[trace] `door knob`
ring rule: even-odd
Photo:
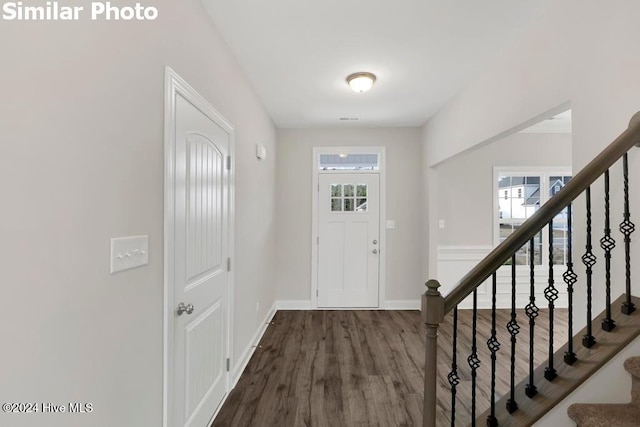
[[[372,252],[373,254],[377,254],[378,252],[378,250],[377,249],[373,249]]]
[[[179,316],[186,312],[188,314],[192,314],[194,310],[194,308],[193,304],[190,304],[186,305],[182,302],[178,304],[176,311],[178,316]]]

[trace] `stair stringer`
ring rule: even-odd
[[[630,401],[631,391],[631,376],[623,366],[624,361],[629,358],[640,355],[640,337],[638,337],[618,353],[593,375],[552,409],[538,421],[534,425],[538,427],[575,427],[575,423],[567,416],[567,408],[574,403],[626,403]]]

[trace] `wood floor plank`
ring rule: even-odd
[[[422,421],[425,339],[419,311],[279,311],[269,326],[245,371],[215,420],[212,426],[275,426],[280,427],[297,426],[329,427],[340,426],[420,426]],[[458,353],[460,383],[458,387],[456,425],[466,425],[470,420],[470,370],[466,360],[471,350],[471,311],[459,310]],[[447,379],[451,367],[452,317],[449,313],[439,331],[438,372],[438,425],[450,426],[451,393]],[[478,370],[477,404],[476,413],[480,414],[489,407],[490,354],[486,344],[490,329],[490,310],[478,310],[478,324],[477,349],[481,364]],[[510,337],[505,327],[510,317],[509,310],[497,310],[497,336],[502,346],[498,354],[496,400],[509,391],[509,361]],[[528,319],[520,309],[517,314],[521,329],[517,343],[516,384],[528,374]],[[542,309],[536,323],[535,359],[539,364],[548,357],[548,315]],[[566,310],[556,310],[554,348],[566,343]]]

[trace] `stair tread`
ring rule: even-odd
[[[603,331],[599,328],[594,328],[593,334],[596,338],[596,345],[588,349],[579,344],[579,339],[587,333],[586,327],[574,335],[574,350],[578,359],[572,366],[562,363],[556,365],[558,376],[554,381],[548,381],[544,379],[544,374],[548,361],[543,362],[534,372],[534,383],[538,388],[536,396],[530,399],[525,397],[525,389],[529,379],[525,377],[515,388],[516,400],[519,406],[517,411],[511,414],[506,409],[506,402],[510,395],[505,395],[495,403],[495,415],[501,427],[532,425],[548,412],[550,408],[554,406],[579,386],[623,348],[640,335],[640,309],[629,315],[616,315],[616,328],[610,332]],[[567,343],[554,353],[554,360],[558,361],[562,360],[567,349]],[[607,313],[603,311],[592,320],[594,325],[600,324]],[[621,295],[611,306],[618,307],[626,301],[625,296]],[[475,419],[484,422],[490,414],[490,409],[487,410]],[[640,306],[640,298],[632,296],[632,301],[636,306]],[[636,418],[635,426],[640,426],[640,412]]]
[[[632,357],[625,360],[624,365],[625,370],[631,374],[633,376],[637,378],[640,378],[640,357]]]
[[[578,426],[587,427],[601,427],[610,426],[627,427],[638,426],[638,421],[640,418],[640,407],[630,404],[603,404],[574,404],[569,407],[567,412],[570,418],[577,423]]]

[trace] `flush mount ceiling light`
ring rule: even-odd
[[[374,74],[367,72],[359,72],[349,75],[346,79],[348,85],[356,92],[365,92],[369,90],[373,85],[376,80],[376,76]]]

